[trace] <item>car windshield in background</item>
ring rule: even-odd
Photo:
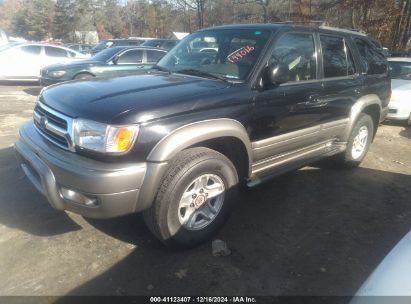
[[[141,46],[150,47],[159,47],[165,42],[162,40],[158,40],[152,39],[154,40],[148,40],[142,43]]]
[[[228,80],[242,80],[246,79],[268,41],[271,31],[254,30],[222,29],[220,30],[213,30],[201,31],[193,34],[184,39],[179,45],[171,50],[157,65],[160,69],[194,75],[202,77],[217,78],[222,78]]]
[[[114,56],[120,51],[124,48],[108,48],[110,49],[106,49],[98,53],[89,59],[93,60],[91,61],[96,61],[105,62],[107,61]]]
[[[389,61],[390,71],[390,75],[392,79],[400,79],[411,80],[411,62],[395,62],[391,61],[390,63]]]
[[[92,48],[92,51],[100,51],[112,46],[115,43],[111,41],[103,41]]]
[[[17,42],[11,42],[13,43],[8,43],[4,45],[1,45],[0,48],[0,52],[10,48],[21,43]]]

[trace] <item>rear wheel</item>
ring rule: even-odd
[[[338,155],[336,161],[340,167],[349,168],[357,167],[362,161],[367,153],[373,137],[374,133],[374,124],[372,119],[370,115],[363,113],[361,113],[351,132],[350,136],[347,143],[347,150],[340,155]]]
[[[77,75],[73,78],[76,80],[77,80],[84,79],[82,80],[94,78],[94,76],[88,73],[81,73]]]
[[[205,241],[213,235],[224,223],[229,213],[233,201],[237,195],[238,177],[235,167],[230,160],[220,153],[207,148],[192,148],[184,151],[170,164],[170,168],[163,179],[156,198],[151,208],[144,212],[144,218],[149,228],[154,234],[158,238],[168,246],[192,247]]]

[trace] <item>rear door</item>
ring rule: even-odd
[[[388,64],[382,49],[379,49],[376,45],[366,38],[359,37],[355,37],[353,41],[358,50],[359,54],[361,58],[363,82],[362,93],[363,95],[370,94],[377,94],[383,103],[383,107],[387,106],[389,101],[391,92],[390,85],[390,79],[388,76]]]
[[[311,107],[318,107],[323,112],[321,139],[340,138],[344,135],[345,128],[347,124],[350,111],[352,106],[360,96],[362,81],[353,55],[352,46],[348,39],[341,35],[335,34],[326,34],[320,33],[319,38],[321,46],[322,72],[323,79],[322,83],[324,91],[316,103],[312,103]]]

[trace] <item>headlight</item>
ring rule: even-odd
[[[66,73],[66,71],[53,71],[49,72],[49,75],[56,78],[59,78],[65,75]]]
[[[85,149],[103,153],[107,153],[120,154],[128,152],[132,147],[138,134],[139,127],[135,125],[129,126],[114,126],[81,119],[76,119],[74,127],[74,141],[75,145]]]

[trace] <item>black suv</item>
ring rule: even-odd
[[[231,208],[235,206],[238,187],[243,183],[253,187],[274,176],[327,157],[332,157],[335,163],[345,167],[357,167],[365,156],[379,124],[384,117],[390,96],[390,85],[386,60],[380,48],[365,35],[360,33],[323,27],[309,27],[290,24],[224,26],[201,30],[188,36],[159,61],[154,70],[135,76],[71,82],[46,88],[41,92],[34,110],[34,119],[21,127],[19,140],[14,144],[23,169],[37,189],[45,195],[52,206],[60,210],[69,210],[92,218],[109,218],[142,211],[149,228],[163,242],[170,245],[193,246],[209,238],[224,222]],[[192,47],[202,41],[213,47],[216,52],[204,52]]]

